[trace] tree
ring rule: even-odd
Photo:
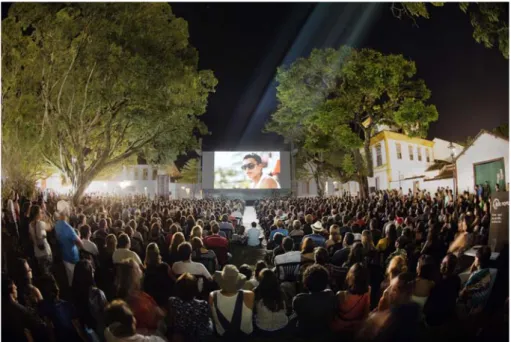
[[[423,80],[413,78],[416,72],[415,63],[406,59],[401,55],[386,55],[370,49],[358,50],[344,46],[336,49],[313,50],[309,58],[300,58],[287,68],[279,68],[277,72],[277,96],[279,105],[267,127],[268,131],[276,132],[309,152],[329,154],[335,151],[338,155],[330,159],[338,164],[331,169],[340,171],[344,179],[356,178],[361,186],[361,195],[367,194],[367,177],[373,177],[373,167],[370,141],[377,131],[379,124],[398,128],[410,136],[426,136],[429,123],[437,120],[438,114],[435,106],[425,104],[431,95]]]
[[[198,158],[195,158],[188,160],[183,167],[181,171],[181,178],[179,179],[179,183],[194,184],[195,184],[199,183],[199,179],[200,167],[199,160]]]
[[[211,70],[198,70],[198,52],[189,44],[187,22],[174,16],[169,5],[164,3],[16,3],[11,8],[7,18],[2,22],[3,116],[12,116],[29,125],[37,139],[30,141],[37,146],[46,163],[57,168],[71,180],[74,190],[74,203],[79,202],[84,191],[93,179],[104,170],[122,163],[132,156],[141,155],[150,163],[164,164],[197,145],[196,135],[206,133],[207,129],[198,117],[205,112],[208,97],[217,82]]]
[[[482,44],[487,48],[492,48],[497,45],[503,56],[507,59],[509,58],[509,26],[508,22],[509,16],[509,4],[504,2],[499,3],[493,2],[470,3],[462,1],[459,5],[460,10],[469,15],[471,24],[474,30],[473,37],[478,43]],[[391,8],[394,15],[400,19],[404,16],[411,18],[415,21],[415,17],[430,18],[428,7],[428,3],[420,2],[403,2],[401,3],[392,3]],[[429,5],[440,7],[445,4],[442,2],[433,2]]]

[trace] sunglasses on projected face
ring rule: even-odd
[[[257,164],[251,163],[249,163],[241,166],[242,170],[247,170],[245,169],[253,170]]]

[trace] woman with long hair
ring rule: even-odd
[[[171,265],[175,262],[180,260],[177,252],[178,247],[181,243],[185,242],[185,237],[183,233],[179,232],[173,234],[170,246],[169,247],[169,256],[168,260],[170,266]]]
[[[315,246],[314,242],[311,238],[307,237],[303,239],[301,247],[301,255],[302,261],[314,261],[314,250]]]
[[[347,291],[338,291],[337,295],[339,311],[337,312],[337,316],[332,325],[332,330],[338,332],[353,333],[363,322],[369,316],[370,306],[370,298],[369,275],[368,269],[362,263],[357,263],[351,266],[346,277]]]
[[[160,254],[160,250],[157,244],[153,242],[147,245],[144,265],[146,269],[144,278],[143,287],[144,291],[154,298],[157,304],[161,307],[165,307],[172,291],[174,282],[174,277],[168,264],[162,261],[162,258]]]
[[[259,284],[254,291],[255,295],[255,324],[258,329],[264,333],[275,333],[281,331],[288,325],[288,318],[286,314],[286,309],[285,305],[284,294],[281,289],[277,277],[273,271],[269,269],[264,269],[260,274],[260,279]]]
[[[192,228],[190,234],[190,241],[195,237],[202,239],[202,229],[201,227],[197,225]]]
[[[154,299],[148,294],[142,290],[142,278],[143,274],[139,264],[130,258],[116,265],[117,269],[115,282],[117,297],[127,302],[132,310],[136,319],[136,328],[142,333],[149,333],[157,330],[159,322],[164,315],[163,311],[160,309]]]
[[[34,254],[36,258],[38,267],[41,274],[51,274],[51,267],[53,262],[52,251],[47,240],[47,232],[51,231],[52,227],[43,221],[43,213],[41,207],[37,205],[31,207],[30,215],[29,232],[33,245]]]
[[[24,306],[36,310],[38,303],[43,299],[40,290],[32,284],[33,278],[32,270],[26,259],[20,258],[15,258],[8,265],[8,274],[11,276],[17,287],[17,294],[18,303]]]
[[[365,263],[364,261],[363,246],[361,243],[357,242],[357,243],[353,244],[348,259],[343,265],[343,267],[348,268],[357,263]]]
[[[412,295],[412,301],[418,304],[422,311],[428,299],[431,292],[435,285],[435,278],[436,263],[433,257],[429,255],[421,255],[418,262],[416,271],[417,275],[414,288]]]
[[[388,309],[390,304],[389,299],[389,287],[392,280],[401,274],[407,272],[408,269],[406,260],[401,256],[394,256],[391,260],[387,268],[386,273],[386,279],[380,284],[380,289],[383,293],[379,302],[378,307],[378,311],[382,311]]]
[[[192,254],[192,260],[198,262],[202,263],[208,270],[212,275],[218,268],[218,261],[215,252],[211,250],[206,249],[201,238],[195,237],[191,238]]]
[[[80,260],[75,267],[72,284],[73,301],[77,310],[79,318],[86,328],[92,329],[100,338],[102,338],[104,329],[104,310],[108,302],[103,291],[96,286],[94,279],[94,268],[89,260]]]
[[[364,256],[370,256],[376,250],[375,247],[371,231],[367,229],[366,229],[362,231],[361,238],[361,243],[363,247],[363,252]]]

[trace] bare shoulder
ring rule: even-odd
[[[277,182],[271,177],[268,177],[264,179],[262,183],[263,186],[261,187],[266,188],[277,188],[278,186]]]

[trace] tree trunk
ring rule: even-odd
[[[79,206],[82,198],[85,191],[92,181],[92,178],[88,177],[82,177],[78,182],[73,188],[74,188],[74,193],[72,198],[74,207],[75,206]]]
[[[368,181],[367,177],[363,176],[359,176],[358,178],[359,190],[359,194],[361,199],[365,199],[368,197],[369,193]]]
[[[315,171],[314,174],[314,178],[317,188],[317,190],[318,196],[323,197],[324,195],[324,190],[320,175],[321,174],[317,171]]]
[[[367,170],[367,175],[368,177],[372,177],[374,176],[373,171],[373,163],[371,150],[370,145],[370,138],[367,133],[364,142],[364,151],[366,164]]]

